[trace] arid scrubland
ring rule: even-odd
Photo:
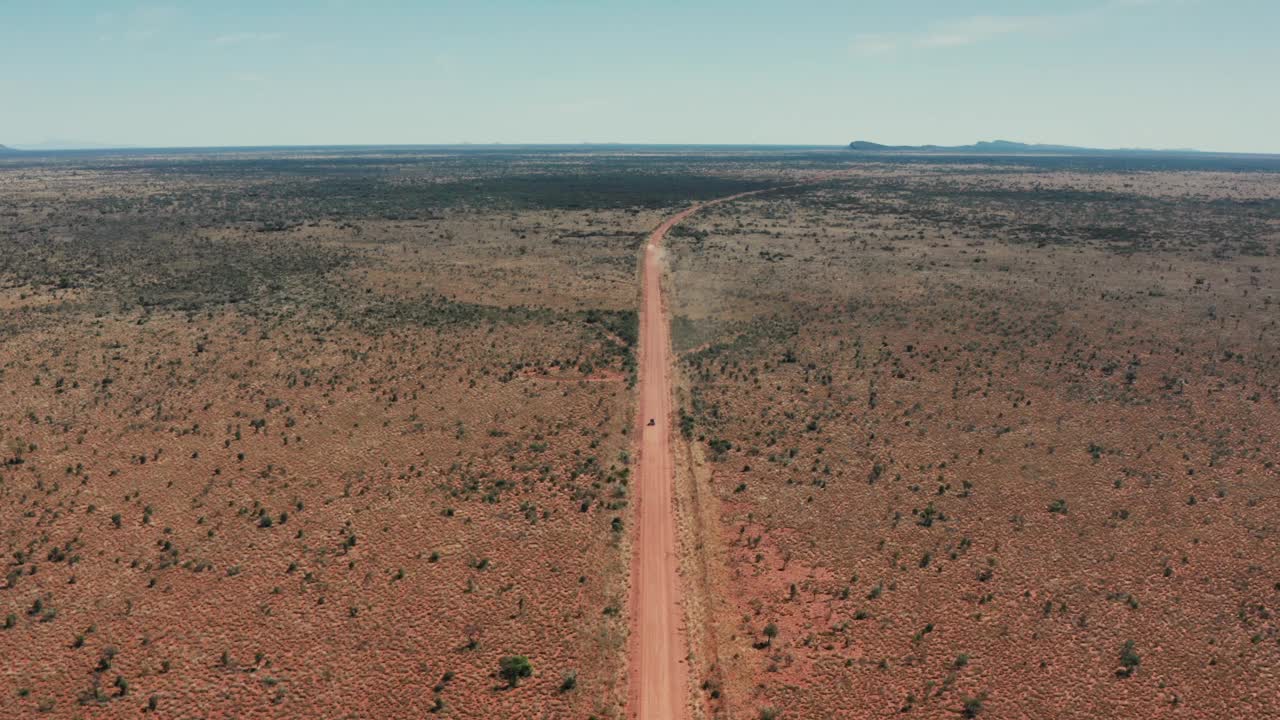
[[[719,179],[667,166],[652,173],[588,158],[321,154],[222,155],[83,156],[0,165],[0,538],[6,563],[0,594],[0,715],[215,717],[619,717],[625,697],[626,590],[638,248],[665,206],[756,186],[746,179]],[[518,669],[502,672],[501,659],[526,656],[532,675]]]
[[[1148,163],[1019,160],[990,164],[963,162],[868,164],[838,180],[710,208],[679,227],[669,241],[673,336],[683,380],[679,424],[694,448],[682,477],[692,478],[711,559],[704,579],[710,600],[698,678],[712,715],[735,718],[930,717],[1062,718],[1133,717],[1235,718],[1280,716],[1280,410],[1280,173],[1166,169]]]
[[[701,210],[667,235],[665,289],[677,362],[677,495],[696,716],[742,719],[937,717],[1266,717],[1280,715],[1280,347],[1280,172],[1264,162],[1068,158],[868,159],[839,152],[312,151],[68,155],[0,160],[0,551],[0,715],[18,717],[330,717],[625,718],[639,261],[646,234],[690,203],[768,187],[780,189]]]

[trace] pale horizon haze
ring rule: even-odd
[[[995,138],[1107,148],[1194,148],[1212,151],[1280,153],[1280,41],[1280,2],[1256,0],[865,1],[713,2],[278,2],[158,3],[7,0],[0,9],[0,144],[21,147],[45,144],[159,147],[293,145],[502,143],[845,144],[858,138],[889,144],[963,144]]]

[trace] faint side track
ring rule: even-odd
[[[637,525],[631,569],[630,704],[632,717],[642,720],[690,720],[688,645],[681,608],[680,559],[677,554],[677,518],[674,503],[674,461],[671,417],[673,359],[662,293],[662,242],[673,227],[702,209],[746,197],[816,183],[842,174],[837,171],[820,174],[802,182],[745,192],[692,205],[664,221],[649,236],[643,260],[638,384],[639,396],[637,423],[639,444],[636,496]]]
[[[676,516],[673,501],[674,467],[671,432],[672,360],[669,331],[661,290],[662,264],[661,247],[666,234],[677,224],[705,207],[764,192],[760,189],[693,205],[664,221],[649,237],[643,261],[642,300],[640,320],[638,484],[636,494],[638,520],[632,565],[631,614],[632,618],[630,692],[633,716],[641,720],[685,720],[689,719],[688,694],[687,640],[682,623],[676,537]]]

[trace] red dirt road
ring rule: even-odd
[[[682,720],[689,717],[687,651],[680,600],[679,560],[676,545],[676,518],[673,500],[674,468],[671,433],[672,363],[668,324],[661,293],[662,262],[661,243],[672,227],[702,208],[761,192],[754,191],[696,204],[665,220],[649,237],[644,257],[642,310],[640,314],[639,387],[638,524],[632,568],[631,697],[634,716],[640,720]]]

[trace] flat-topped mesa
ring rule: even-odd
[[[1193,149],[1153,149],[1131,148],[1108,149],[1052,144],[1032,144],[998,139],[990,141],[980,141],[967,145],[944,146],[940,145],[886,145],[864,140],[853,141],[847,146],[850,150],[860,152],[964,154],[1079,154],[1157,155],[1172,154],[1183,155],[1201,152]]]

